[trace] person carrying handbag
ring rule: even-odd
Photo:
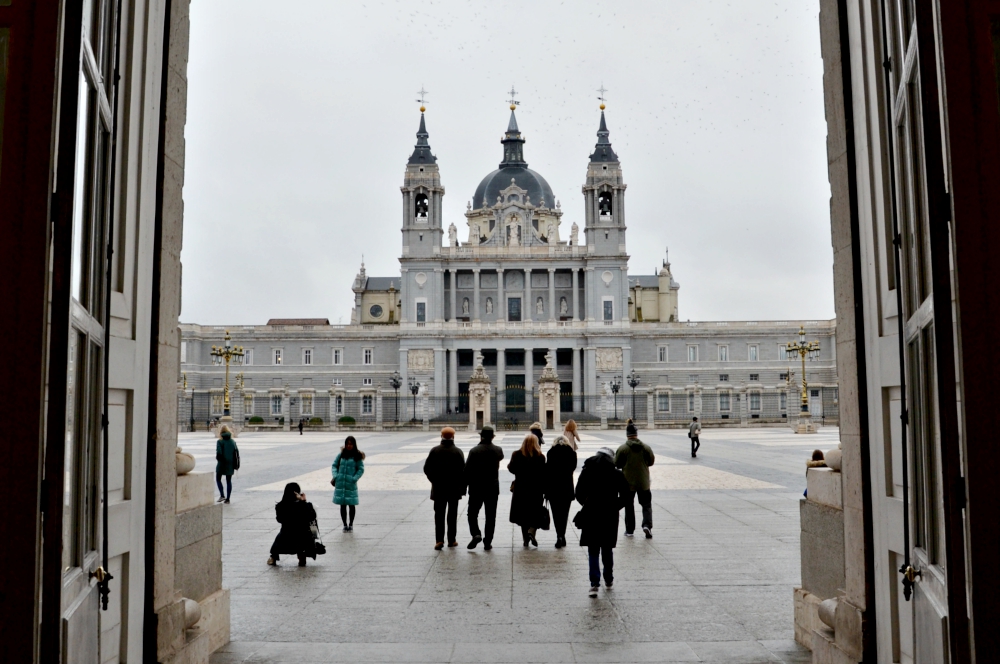
[[[331,485],[334,486],[333,503],[340,506],[340,513],[343,523],[343,532],[352,532],[356,513],[356,507],[359,503],[358,482],[364,473],[364,464],[365,454],[357,448],[356,439],[352,436],[347,436],[344,445],[332,464],[332,474]]]
[[[231,432],[227,425],[223,425],[220,430],[221,439],[217,440],[216,455],[217,462],[216,471],[216,481],[220,496],[217,500],[229,505],[232,491],[232,476],[240,467],[239,451]],[[226,491],[223,493],[222,477],[226,476]]]
[[[545,468],[546,460],[540,449],[537,437],[530,433],[525,436],[520,449],[512,453],[507,470],[516,476],[512,489],[512,498],[510,512],[510,522],[520,525],[524,547],[531,545],[537,547],[536,533],[539,528],[547,530],[549,526],[549,514],[543,503],[545,490]]]

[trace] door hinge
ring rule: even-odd
[[[46,479],[42,479],[40,483],[40,491],[39,508],[40,512],[44,514],[48,511],[48,484]]]

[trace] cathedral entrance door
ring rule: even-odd
[[[506,412],[525,412],[525,376],[522,374],[509,374],[506,376],[505,395]]]

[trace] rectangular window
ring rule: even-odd
[[[778,348],[779,360],[783,361],[788,359],[788,351],[786,346],[779,344]]]
[[[248,418],[253,417],[254,413],[254,400],[252,395],[244,395],[244,416]]]
[[[748,394],[749,407],[750,411],[761,411],[761,393],[758,391],[749,391]]]
[[[426,302],[422,302],[418,301],[416,304],[416,322],[426,322]]]
[[[282,402],[283,398],[279,395],[271,395],[271,414],[278,416],[282,415]]]
[[[728,382],[729,380],[729,374],[720,374],[719,377],[719,381],[722,382]]]
[[[603,321],[614,321],[614,303],[612,299],[605,299],[603,302]]]
[[[373,356],[374,350],[371,348],[367,348],[363,350],[363,365],[373,365]]]
[[[343,361],[343,349],[339,348],[334,348],[332,355],[332,364],[337,366],[342,365]]]
[[[789,376],[788,372],[783,372],[779,374],[779,380],[787,381]]]
[[[362,414],[369,415],[373,413],[373,397],[370,395],[364,395],[362,398]]]
[[[779,394],[779,407],[781,411],[787,411],[787,393],[782,390]]]
[[[689,362],[698,362],[698,347],[690,344],[687,348],[687,356]]]
[[[668,362],[668,347],[664,346],[660,346],[657,350],[658,354],[657,353],[658,362]]]
[[[332,381],[332,385],[335,386],[342,386],[342,378],[333,378]]]
[[[521,298],[512,297],[507,300],[508,319],[506,320],[513,322],[518,322],[522,320],[521,302]]]
[[[282,365],[282,349],[273,349],[273,365]]]
[[[363,378],[362,383],[363,386],[371,386],[373,383],[373,379],[369,377],[365,378]]]
[[[748,361],[755,362],[759,360],[758,353],[758,345],[750,345],[748,348]]]
[[[337,395],[334,399],[334,410],[336,415],[343,415],[343,395]]]
[[[219,415],[223,414],[224,406],[224,395],[221,393],[213,393],[211,396],[211,409],[213,415]]]
[[[759,374],[750,374],[748,379],[752,382],[758,382],[759,380]]]
[[[718,347],[718,360],[721,362],[728,362],[728,346],[723,345]]]
[[[244,349],[244,359],[243,363],[248,366],[253,365],[253,349]]]
[[[719,411],[730,411],[731,407],[731,394],[728,390],[719,392]]]
[[[669,412],[670,408],[670,395],[667,393],[661,393],[657,395],[657,407],[660,412]]]
[[[304,416],[313,416],[313,395],[304,395],[301,397],[302,401],[302,407],[301,414]]]
[[[304,349],[302,356],[302,365],[312,365],[312,349]]]
[[[688,411],[692,413],[695,412],[695,392],[688,392]]]

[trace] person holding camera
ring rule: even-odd
[[[315,509],[302,492],[299,484],[293,482],[286,484],[282,498],[275,506],[276,520],[281,524],[281,528],[271,547],[267,564],[272,566],[277,564],[281,554],[297,555],[300,568],[306,566],[306,558],[311,557],[315,560],[317,555],[316,536],[312,529],[317,517]]]

